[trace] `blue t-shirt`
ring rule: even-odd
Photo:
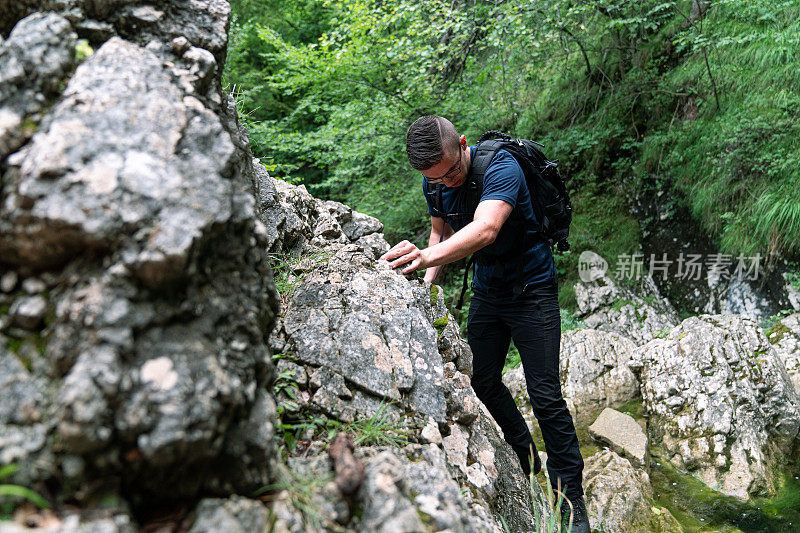
[[[505,201],[514,207],[512,212],[500,230],[495,241],[481,250],[482,254],[504,257],[505,266],[496,273],[497,264],[475,264],[472,288],[474,292],[498,296],[509,296],[517,282],[517,254],[512,252],[522,247],[524,232],[536,227],[536,219],[530,200],[530,195],[522,169],[512,155],[504,150],[498,150],[485,172],[480,201],[493,199]],[[438,213],[435,209],[436,201],[434,197],[435,188],[429,189],[427,180],[423,175],[423,190],[428,206],[430,216],[441,217],[456,233],[472,220],[451,215],[466,212],[466,184],[453,188],[442,186],[442,202],[444,213]],[[524,251],[522,258],[522,285],[536,285],[557,279],[552,252],[548,244],[533,237],[534,244]],[[476,147],[470,146],[473,156]],[[522,220],[526,223],[508,223]]]

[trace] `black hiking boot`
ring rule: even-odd
[[[532,451],[533,465],[533,474],[535,475],[539,473],[541,469],[541,460],[535,445],[532,441],[528,447],[511,446],[517,455],[521,464],[524,473],[529,479],[531,472],[531,453]]]
[[[569,502],[565,500],[561,505],[561,513],[562,531],[569,531],[570,517],[572,521],[571,533],[591,533],[588,517],[585,505],[585,501],[583,496],[571,497]]]

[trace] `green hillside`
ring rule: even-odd
[[[548,156],[559,159],[575,209],[570,252],[557,257],[564,307],[574,305],[569,282],[577,276],[577,254],[588,248],[608,258],[639,249],[640,221],[631,213],[630,200],[638,195],[661,195],[685,206],[724,254],[767,252],[776,256],[800,253],[800,71],[797,67],[800,33],[799,1],[752,0],[614,1],[471,2],[330,0],[236,1],[225,78],[249,127],[254,152],[276,177],[305,184],[315,196],[342,201],[383,220],[389,241],[409,238],[426,243],[427,216],[417,174],[406,163],[403,139],[408,125],[421,114],[446,115],[473,142],[484,130],[499,129],[544,142]]]

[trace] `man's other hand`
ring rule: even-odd
[[[427,249],[421,250],[411,242],[404,240],[393,247],[379,259],[390,261],[390,265],[393,269],[408,264],[402,271],[403,275],[418,270],[430,267]]]

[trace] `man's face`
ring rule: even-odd
[[[459,148],[456,153],[445,154],[439,164],[424,171],[423,174],[428,180],[429,184],[443,183],[446,187],[457,187],[463,184],[466,178],[468,172],[467,163],[465,155],[466,145],[466,140],[463,135],[460,140]]]

